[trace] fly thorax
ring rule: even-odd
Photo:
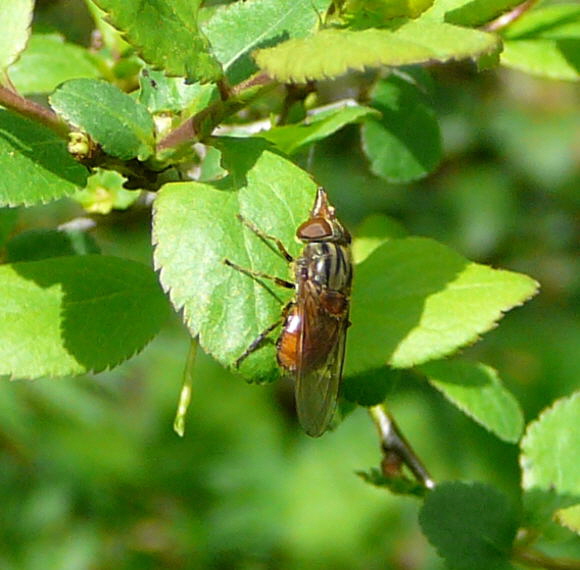
[[[297,263],[297,278],[302,279],[307,279],[314,283],[322,288],[348,293],[352,277],[350,255],[349,249],[345,246],[330,242],[312,242],[306,244],[301,257]]]

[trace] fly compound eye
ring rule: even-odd
[[[324,218],[311,218],[298,227],[296,234],[298,238],[305,241],[316,241],[331,237],[333,234],[333,229],[331,224]]]

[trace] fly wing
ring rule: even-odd
[[[346,333],[348,322],[348,311],[346,310],[340,314],[332,314],[326,309],[319,292],[313,284],[306,282],[299,288],[297,301],[298,311],[302,324],[298,347],[296,377],[296,404],[299,421],[305,432],[312,437],[318,437],[326,431],[332,419],[338,398],[339,387],[342,374]]]

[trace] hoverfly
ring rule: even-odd
[[[295,236],[305,244],[300,256],[296,259],[291,256],[279,239],[265,234],[250,222],[240,217],[243,223],[262,238],[273,240],[279,251],[293,265],[294,283],[245,269],[226,259],[226,264],[251,276],[273,279],[277,284],[296,290],[294,298],[283,310],[281,318],[259,335],[236,361],[236,368],[250,354],[257,349],[269,334],[282,323],[282,329],[277,342],[277,362],[284,372],[294,378],[296,407],[299,421],[305,433],[316,438],[324,433],[330,424],[337,402],[344,358],[346,333],[348,327],[349,301],[352,278],[352,265],[350,247],[351,238],[349,233],[336,218],[334,208],[329,204],[326,192],[319,187],[309,218],[298,227]]]

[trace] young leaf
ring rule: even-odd
[[[505,441],[513,443],[519,441],[524,425],[524,420],[522,412],[517,401],[513,396],[501,383],[496,371],[492,368],[483,364],[464,361],[438,361],[423,365],[419,368],[427,377],[430,383],[439,390],[453,403],[470,417]]]
[[[137,48],[144,59],[154,67],[162,69],[169,75],[186,77],[191,81],[209,82],[219,79],[222,73],[219,64],[211,54],[207,40],[199,28],[198,13],[201,0],[149,0],[145,3],[138,0],[95,0],[96,4],[107,13],[111,23],[125,34],[127,41]]]
[[[356,267],[351,306],[351,318],[353,325],[349,330],[346,365],[349,373],[361,372],[388,364],[397,368],[406,368],[448,355],[465,345],[476,341],[479,335],[491,329],[506,311],[521,304],[536,293],[538,285],[534,280],[524,275],[508,271],[498,270],[471,262],[443,245],[426,238],[408,238],[388,241],[375,250],[363,263]]]
[[[295,229],[306,218],[313,204],[316,186],[307,174],[287,160],[269,150],[265,142],[257,139],[221,139],[216,141],[222,153],[224,165],[231,174],[213,185],[190,182],[167,184],[159,192],[154,205],[154,220],[155,264],[160,270],[161,281],[177,311],[183,309],[184,319],[193,336],[198,335],[201,347],[226,366],[230,366],[262,331],[280,319],[282,307],[292,293],[267,280],[253,278],[225,264],[223,260],[228,259],[242,267],[286,279],[292,279],[287,262],[279,255],[275,246],[259,237],[236,218],[238,213],[265,232],[282,240],[293,256],[301,250],[294,238]],[[243,362],[240,371],[254,381],[267,381],[279,376],[274,353],[275,332],[255,353]]]
[[[419,516],[421,527],[429,540],[451,568],[459,570],[503,570],[511,567],[508,562],[512,545],[517,528],[517,521],[514,510],[503,493],[488,485],[481,483],[468,484],[457,482],[442,483],[428,494]]]
[[[101,76],[101,72],[94,59],[86,49],[71,43],[66,43],[60,35],[54,34],[36,34],[31,36],[28,46],[19,59],[9,70],[10,79],[20,93],[24,95],[32,93],[50,93],[60,84],[73,78],[97,78]]]
[[[11,0],[0,3],[0,22],[2,22],[2,34],[0,34],[0,84],[4,83],[3,72],[17,59],[19,55],[24,49],[29,36],[33,12],[34,0]]]
[[[279,149],[287,154],[291,154],[301,150],[305,147],[329,136],[348,124],[357,123],[371,116],[379,116],[378,112],[368,106],[347,106],[341,109],[331,109],[309,116],[301,123],[282,126],[258,133],[258,136],[273,142]]]
[[[441,159],[441,135],[436,115],[423,93],[414,85],[400,77],[392,75],[389,78],[379,81],[371,92],[371,105],[382,113],[382,117],[377,119],[371,117],[366,120],[362,128],[362,137],[363,149],[371,163],[371,170],[377,175],[390,182],[404,183],[425,177],[438,165]]]
[[[120,258],[91,255],[63,257],[0,266],[0,288],[3,292],[0,308],[0,373],[20,378],[32,378],[96,372],[115,366],[143,348],[157,332],[167,316],[167,303],[152,270],[138,263]]]
[[[36,229],[23,232],[11,239],[6,246],[7,253],[6,258],[8,262],[13,263],[23,261],[33,261],[55,257],[100,253],[100,250],[93,237],[81,230]]]
[[[535,75],[555,79],[580,81],[580,6],[571,4],[562,4],[543,8],[529,12],[508,28],[504,34],[504,49],[501,55],[501,63],[509,67]]]
[[[521,443],[522,454],[520,459],[523,475],[523,486],[526,493],[525,503],[531,519],[541,519],[551,514],[554,510],[580,503],[580,465],[578,461],[580,454],[580,391],[570,397],[559,400],[550,408],[542,413],[538,419],[530,424]]]
[[[50,130],[41,125],[6,111],[0,110],[0,173],[0,205],[27,205],[43,203],[69,196],[85,185],[88,173],[85,167],[76,162],[67,151],[65,142]]]
[[[181,117],[186,118],[203,109],[217,96],[217,90],[215,85],[195,83],[190,84],[182,77],[167,78],[163,72],[144,68],[139,78],[140,88],[138,100],[153,114],[166,112],[179,113]]]
[[[203,27],[205,33],[210,42],[214,54],[221,63],[230,83],[235,84],[247,78],[258,69],[250,56],[251,52],[260,47],[265,47],[278,43],[282,39],[301,38],[311,33],[328,7],[330,0],[250,0],[243,2],[236,2],[220,7]]]
[[[290,40],[274,47],[256,51],[255,58],[258,66],[277,80],[301,82],[338,76],[348,71],[383,66],[399,66],[430,62],[438,62],[477,57],[498,50],[499,42],[495,35],[422,18],[410,21],[393,30],[379,29],[369,29],[358,31],[343,29],[326,29],[310,37]]]
[[[115,86],[104,81],[87,79],[77,79],[66,82],[53,93],[49,99],[52,107],[70,123],[88,133],[110,155],[125,160],[137,157],[142,161],[154,153],[154,123],[146,108],[134,100]]]
[[[113,209],[124,210],[133,205],[142,193],[138,190],[127,190],[123,186],[127,179],[118,172],[99,168],[95,168],[93,174],[88,178],[87,185],[84,189],[76,193],[73,197],[74,200],[81,204],[85,211],[95,214],[109,214]]]

